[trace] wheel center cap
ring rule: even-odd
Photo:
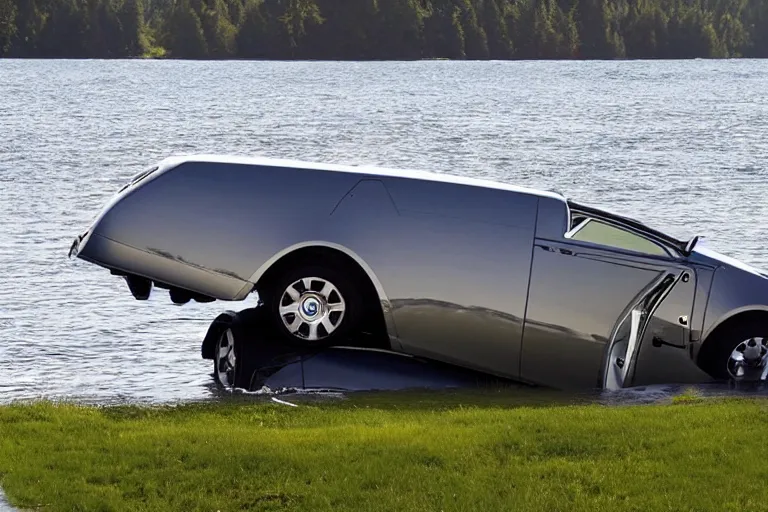
[[[301,310],[302,314],[306,319],[311,320],[317,317],[321,312],[322,306],[320,301],[314,296],[311,296],[304,299],[301,304]]]

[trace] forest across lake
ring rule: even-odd
[[[768,57],[768,0],[0,0],[0,56],[27,58],[100,58],[163,57],[187,59],[233,59],[404,60],[439,58],[452,59],[648,59]]]

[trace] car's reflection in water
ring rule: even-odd
[[[559,390],[534,386],[449,364],[380,349],[355,346],[335,346],[311,350],[287,346],[265,328],[259,320],[259,307],[244,311],[223,313],[212,323],[202,345],[203,358],[214,360],[213,384],[214,396],[222,397],[231,395],[231,391],[262,396],[298,395],[331,396],[352,392],[368,391],[473,390],[479,398],[485,390],[507,403],[512,396],[515,404],[594,402],[610,405],[655,403],[667,401],[682,394],[698,397],[739,396],[768,396],[768,386],[763,382],[701,382],[693,384],[687,382],[635,386],[621,389]],[[229,352],[235,350],[220,341],[226,338],[225,331],[236,319],[250,314],[246,330],[236,331],[241,358],[233,363],[247,368],[247,372],[235,379]]]
[[[508,382],[503,379],[449,365],[436,363],[418,358],[372,349],[360,349],[352,347],[331,347],[320,352],[295,356],[287,359],[281,367],[263,379],[254,380],[254,384],[274,390],[287,389],[358,391],[379,390],[433,389],[461,388],[502,385]]]

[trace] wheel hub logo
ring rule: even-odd
[[[309,316],[313,316],[317,313],[318,307],[317,303],[313,300],[309,300],[304,303],[304,312]]]

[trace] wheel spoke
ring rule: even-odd
[[[288,330],[292,333],[296,333],[299,329],[303,322],[301,318],[297,315],[296,315],[293,321],[288,325],[287,326]]]
[[[325,329],[327,334],[331,334],[335,329],[335,327],[332,323],[329,316],[325,316],[322,321],[321,323]]]
[[[310,278],[303,278],[301,281],[305,289],[304,291],[310,291],[311,289],[311,285],[312,279]]]
[[[294,302],[286,306],[281,306],[279,310],[281,316],[284,316],[288,314],[297,314],[299,310],[299,304],[298,302]]]
[[[317,340],[318,338],[318,324],[316,323],[312,323],[310,324],[309,325],[309,332],[308,339],[313,340]]]
[[[233,348],[233,337],[231,332],[232,331],[228,329],[224,334],[218,345],[218,357],[221,359],[228,357]],[[224,338],[224,337],[226,337],[226,342]]]
[[[323,296],[326,300],[328,300],[331,294],[335,289],[335,288],[331,282],[325,281],[324,285],[319,294]]]
[[[287,287],[286,292],[294,302],[298,302],[300,298],[300,293],[292,286]]]
[[[340,303],[328,304],[328,311],[331,312],[342,312],[345,310],[345,306],[343,302],[338,302]]]

